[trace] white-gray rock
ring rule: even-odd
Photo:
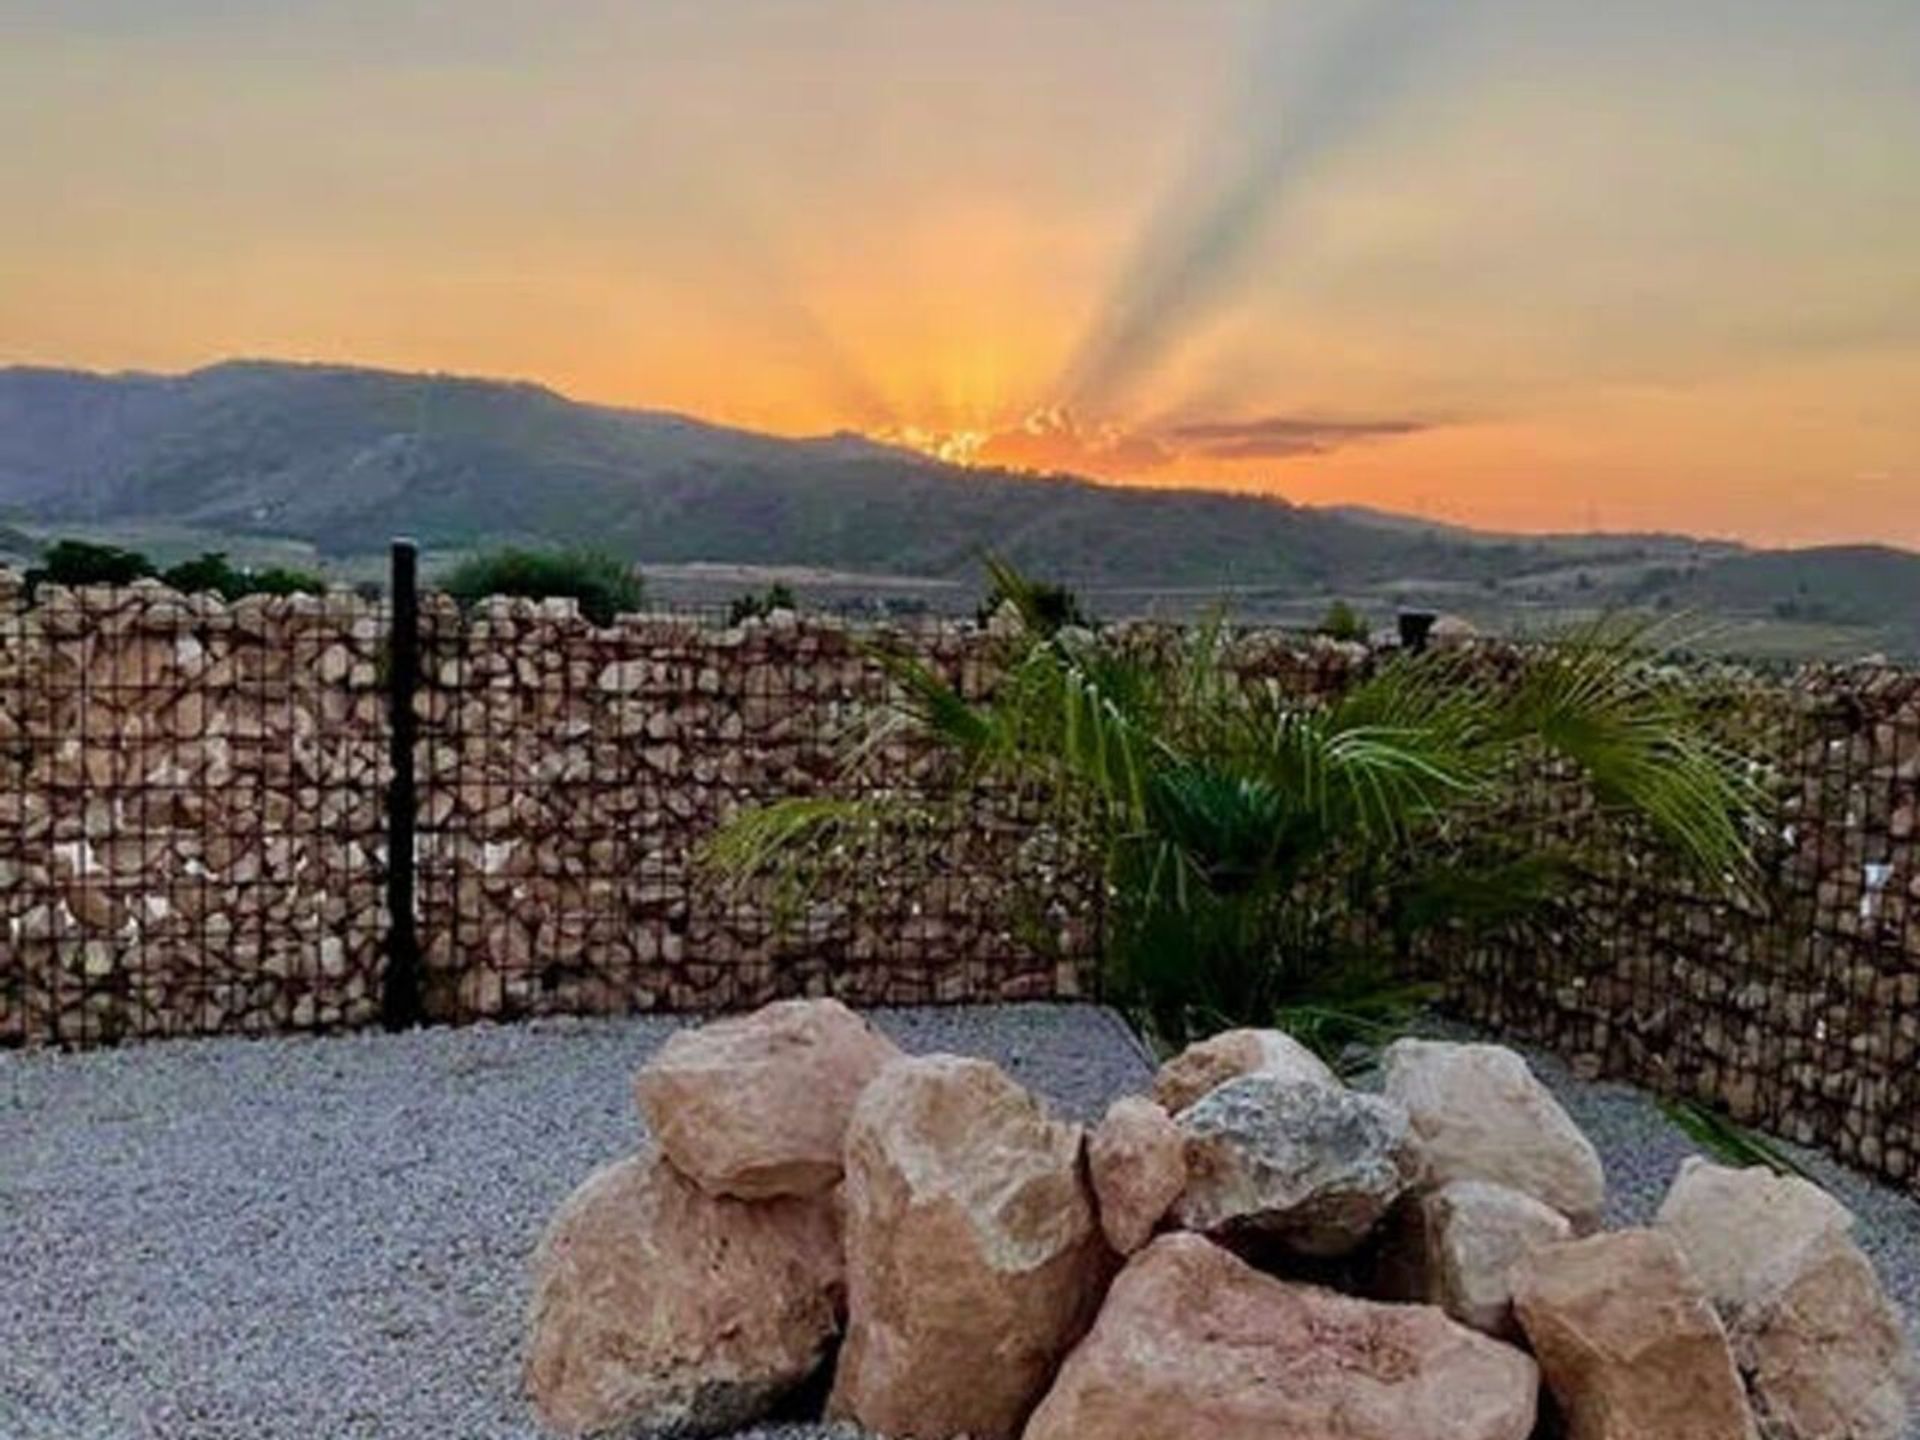
[[[1302,1255],[1339,1256],[1356,1248],[1416,1177],[1416,1161],[1406,1113],[1397,1103],[1354,1091],[1257,1072],[1234,1080],[1213,1090],[1176,1117],[1187,1145],[1188,1182],[1172,1213],[1178,1226],[1209,1233],[1254,1232],[1274,1237]]]
[[[1573,1238],[1572,1224],[1557,1211],[1530,1196],[1486,1181],[1455,1181],[1417,1200],[1427,1251],[1427,1298],[1455,1319],[1489,1335],[1507,1339],[1519,1334],[1512,1310],[1512,1279],[1515,1265],[1537,1246]]]
[[[1605,1196],[1604,1170],[1595,1148],[1517,1053],[1502,1046],[1405,1039],[1390,1045],[1383,1058],[1382,1091],[1408,1111],[1427,1183],[1438,1186],[1461,1180],[1486,1180],[1530,1195],[1565,1215],[1583,1232],[1597,1227]]]

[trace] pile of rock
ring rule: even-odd
[[[568,1435],[722,1435],[821,1383],[827,1414],[881,1435],[929,1440],[1247,1440],[1279,1434],[1346,1440],[1514,1440],[1551,1432],[1598,1440],[1898,1440],[1905,1430],[1915,1373],[1900,1321],[1848,1231],[1847,1212],[1805,1181],[1688,1162],[1652,1228],[1599,1233],[1605,1179],[1593,1148],[1516,1054],[1493,1046],[1404,1041],[1387,1051],[1378,1094],[1352,1090],[1312,1055],[1278,1032],[1235,1031],[1192,1048],[1162,1068],[1153,1096],[1119,1099],[1090,1134],[1059,1120],[991,1063],[951,1056],[907,1057],[836,1001],[792,1001],[677,1035],[641,1072],[636,1089],[657,1146],[596,1173],[558,1212],[538,1252],[526,1382],[542,1421]]]

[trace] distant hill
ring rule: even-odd
[[[1076,583],[1322,586],[1421,575],[1471,579],[1554,562],[1552,546],[1416,527],[1403,530],[1265,499],[1190,492],[1125,490],[1076,479],[961,469],[852,435],[783,439],[667,414],[578,404],[538,386],[329,366],[233,361],[181,376],[111,375],[29,369],[0,370],[0,505],[31,521],[93,523],[154,519],[221,532],[300,538],[334,554],[371,550],[399,531],[445,547],[512,538],[595,542],[648,561],[807,565],[934,576],[971,571],[984,547]]]
[[[580,404],[537,385],[325,365],[235,360],[183,375],[104,374],[37,368],[0,369],[0,523],[43,533],[162,525],[214,540],[300,542],[330,557],[366,556],[402,532],[443,550],[501,541],[593,543],[651,565],[793,566],[934,579],[977,576],[979,553],[992,548],[1037,573],[1114,594],[1235,592],[1280,603],[1338,594],[1386,605],[1418,602],[1497,618],[1517,608],[1550,614],[1629,602],[1885,629],[1920,650],[1920,556],[1893,550],[1762,552],[1670,535],[1501,536],[1362,508],[1316,509],[1250,496],[1112,487],[1072,477],[964,469],[851,434],[791,439],[710,424],[681,415]]]

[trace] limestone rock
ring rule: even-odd
[[[1524,1440],[1533,1431],[1539,1372],[1528,1356],[1449,1321],[1435,1308],[1377,1305],[1265,1276],[1200,1236],[1167,1234],[1134,1257],[1115,1283],[1093,1331],[1069,1359],[1025,1432],[1025,1440],[1207,1440]]]
[[[1081,1169],[1082,1132],[1050,1118],[1036,1100],[991,1063],[949,1055],[896,1060],[862,1094],[848,1131],[845,1197],[849,1321],[828,1413],[884,1434],[938,1440],[964,1434],[976,1440],[1012,1440],[1068,1351],[1090,1324],[1112,1265]]]
[[[1162,1108],[1151,1100],[1130,1095],[1114,1102],[1090,1137],[1088,1147],[1089,1174],[1098,1202],[1101,1225],[1110,1246],[1121,1255],[1129,1255],[1143,1246],[1184,1188],[1187,1176],[1183,1133]]]
[[[1253,1073],[1219,1086],[1180,1114],[1176,1122],[1186,1137],[1188,1181],[1173,1213],[1179,1226],[1210,1233],[1254,1232],[1277,1239],[1304,1255],[1337,1256],[1355,1249],[1414,1180],[1416,1163],[1406,1112],[1390,1100],[1274,1074]]]
[[[1724,1328],[1676,1243],[1656,1230],[1629,1230],[1538,1247],[1521,1259],[1514,1273],[1514,1308],[1575,1440],[1754,1440],[1753,1422]]]
[[[1683,1164],[1656,1222],[1684,1251],[1728,1329],[1737,1361],[1747,1380],[1762,1433],[1774,1440],[1897,1440],[1908,1432],[1915,1381],[1920,1378],[1902,1321],[1850,1234],[1852,1216],[1837,1200],[1805,1180],[1760,1168],[1730,1169],[1694,1157]]]
[[[1536,1246],[1573,1239],[1572,1225],[1561,1213],[1521,1192],[1482,1181],[1457,1181],[1421,1196],[1417,1203],[1426,1249],[1427,1300],[1470,1327],[1501,1338],[1517,1337],[1519,1331],[1512,1312],[1512,1276],[1518,1261]]]
[[[1266,1073],[1338,1087],[1341,1082],[1329,1066],[1305,1046],[1282,1031],[1268,1029],[1232,1029],[1190,1046],[1162,1066],[1155,1079],[1155,1099],[1170,1113],[1175,1115],[1224,1083],[1246,1074]]]
[[[564,1435],[626,1434],[645,1429],[690,1436],[716,1435],[755,1421],[818,1368],[836,1328],[842,1280],[836,1200],[830,1195],[751,1202],[710,1197],[649,1152],[596,1171],[557,1211],[537,1250],[525,1374],[526,1390],[542,1423]]]
[[[836,999],[779,1001],[752,1012],[676,1033],[639,1072],[635,1085],[639,1104],[661,1149],[677,1169],[711,1193],[749,1199],[822,1192],[839,1182],[846,1125],[859,1094],[883,1066],[900,1055],[898,1048]]]
[[[1457,1180],[1481,1180],[1500,1184],[1542,1200],[1586,1231],[1597,1226],[1605,1195],[1604,1171],[1595,1148],[1517,1053],[1497,1045],[1451,1043],[1408,1039],[1395,1042],[1384,1054],[1382,1093],[1406,1107],[1428,1180],[1438,1186]]]

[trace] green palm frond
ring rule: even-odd
[[[1528,667],[1509,703],[1503,724],[1509,737],[1535,737],[1548,752],[1574,763],[1586,777],[1604,806],[1640,818],[1683,860],[1703,873],[1736,886],[1750,883],[1755,871],[1751,817],[1765,807],[1764,789],[1753,762],[1713,739],[1696,700],[1675,677],[1658,666],[1645,647],[1649,627],[1600,622],[1567,642],[1551,647]]]

